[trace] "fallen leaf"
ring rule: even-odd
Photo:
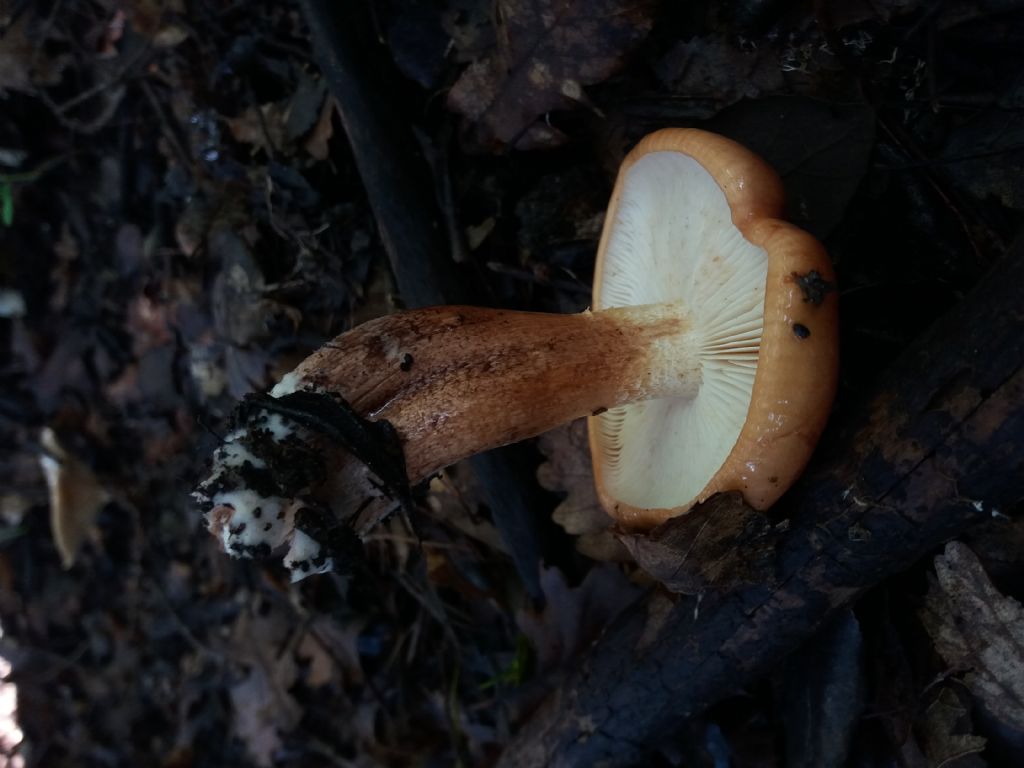
[[[570,660],[625,608],[633,603],[642,592],[641,588],[631,583],[616,566],[601,564],[591,569],[581,584],[574,588],[569,586],[563,573],[556,567],[542,567],[540,580],[546,604],[540,612],[521,610],[517,615],[517,623],[536,651],[539,670],[550,670]]]
[[[454,60],[459,63],[468,63],[484,56],[494,43],[493,4],[486,0],[447,0],[439,18],[442,28],[451,41]]]
[[[275,754],[282,745],[281,733],[287,733],[297,727],[302,715],[302,708],[289,691],[298,678],[298,669],[292,637],[292,628],[283,613],[271,611],[264,616],[258,615],[259,606],[254,606],[253,610],[241,613],[233,629],[231,643],[236,659],[246,670],[245,677],[230,687],[234,733],[245,745],[254,762],[260,766],[275,766]]]
[[[53,430],[47,427],[41,431],[40,442],[44,450],[39,460],[49,490],[51,531],[64,568],[73,566],[80,548],[91,532],[100,511],[110,499],[110,495],[87,465],[69,454],[60,444]]]
[[[319,617],[313,620],[310,635],[324,652],[328,653],[332,661],[332,668],[338,672],[345,686],[354,687],[363,685],[365,680],[359,648],[359,642],[368,622],[367,617],[359,616],[340,621],[329,617]],[[305,655],[304,644],[299,647],[300,654]]]
[[[429,483],[430,492],[427,501],[433,517],[457,529],[471,538],[485,544],[488,548],[502,553],[506,548],[496,527],[485,515],[479,514],[485,503],[481,494],[482,490],[477,482],[470,468],[465,463],[460,463],[439,472]]]
[[[70,54],[48,56],[43,43],[50,41],[40,38],[52,31],[47,24],[33,22],[31,13],[22,13],[15,19],[14,23],[0,30],[0,90],[14,90],[33,94],[38,87],[54,85],[60,82],[64,70],[71,60]]]
[[[656,69],[659,79],[674,92],[688,98],[699,98],[708,100],[708,115],[743,98],[751,99],[781,90],[784,83],[777,52],[771,44],[764,41],[759,45],[741,49],[734,36],[721,34],[702,38],[698,37],[677,43],[657,65]]]
[[[623,560],[628,556],[625,550],[610,530],[615,521],[602,509],[596,493],[585,419],[581,419],[543,434],[538,441],[538,447],[547,459],[537,470],[538,482],[544,489],[567,495],[554,509],[553,520],[571,535],[577,536],[577,549],[587,556],[597,560]]]
[[[468,66],[448,95],[449,108],[477,124],[472,142],[492,149],[511,144],[520,149],[558,144],[560,136],[557,131],[537,119],[547,112],[588,103],[582,88],[604,81],[618,69],[627,53],[647,35],[652,25],[651,4],[642,0],[633,3],[622,0],[550,0],[501,0],[497,5],[497,47],[491,55]]]
[[[290,696],[283,702],[263,667],[251,667],[245,679],[231,687],[230,694],[234,716],[234,732],[242,741],[256,764],[260,766],[271,766],[275,764],[274,755],[283,743],[278,728],[286,729],[296,726],[301,713],[299,706]]]
[[[287,136],[287,102],[274,102],[248,108],[237,117],[227,119],[229,130],[236,141],[252,146],[253,151],[263,150],[271,155],[284,148]]]
[[[986,747],[987,739],[970,733],[971,724],[969,702],[964,702],[950,686],[943,686],[936,697],[925,710],[919,729],[921,740],[921,747],[931,766],[946,766],[952,761],[967,755],[979,753]]]
[[[989,580],[976,555],[964,543],[950,542],[942,555],[935,558],[935,571],[921,617],[939,653],[950,667],[970,669],[963,680],[981,706],[1006,728],[1024,732],[1024,609],[1019,602],[1000,593]]]
[[[668,520],[648,533],[638,534],[620,533],[619,538],[642,568],[671,591],[684,594],[696,594],[709,586],[727,588],[735,585],[770,580],[776,533],[764,514],[748,507],[739,493],[722,493],[695,507],[688,513]]]
[[[305,661],[306,665],[305,683],[309,686],[314,688],[324,686],[334,679],[335,663],[319,639],[311,633],[306,633],[298,645],[297,652],[298,656]]]
[[[186,14],[183,0],[131,0],[126,3],[129,19],[133,30],[159,47],[172,47],[187,38],[187,31],[173,21],[173,17]]]
[[[334,132],[332,119],[335,111],[336,105],[333,98],[326,98],[323,104],[318,121],[302,145],[308,153],[317,160],[326,160],[329,155],[329,144]]]
[[[293,94],[288,100],[286,110],[286,135],[289,141],[296,141],[309,132],[320,118],[325,101],[331,101],[327,97],[327,87],[323,79],[315,78],[304,72],[299,75],[297,86]]]

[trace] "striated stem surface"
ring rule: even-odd
[[[493,447],[519,441],[579,417],[625,403],[667,396],[693,396],[700,382],[692,325],[684,311],[672,305],[654,305],[571,315],[556,315],[463,307],[437,307],[401,313],[366,323],[338,337],[308,358],[272,391],[276,395],[311,386],[340,394],[363,416],[391,421],[402,441],[409,478],[414,482],[462,458]]]

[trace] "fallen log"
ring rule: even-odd
[[[548,766],[627,765],[640,761],[683,723],[738,689],[766,675],[838,611],[885,578],[906,569],[931,550],[980,521],[1009,512],[1024,496],[1024,237],[960,304],[942,319],[893,365],[868,402],[831,431],[815,467],[778,507],[789,525],[777,538],[768,571],[757,582],[725,587],[710,586],[690,597],[681,598],[666,615],[651,599],[635,606],[611,625],[515,736],[498,763],[505,768]]]

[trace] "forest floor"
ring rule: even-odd
[[[527,443],[514,454],[540,550],[532,561],[513,554],[472,471],[459,464],[432,481],[417,523],[393,516],[367,537],[362,567],[291,584],[279,561],[233,560],[224,555],[189,498],[240,397],[267,387],[335,333],[404,306],[335,98],[322,75],[299,7],[266,0],[0,0],[0,383],[0,654],[11,662],[20,729],[0,733],[9,766],[252,766],[486,765],[495,761],[523,721],[616,613],[652,586],[593,519],[596,502],[580,423]],[[610,0],[419,0],[351,3],[348,21],[374,63],[366,84],[422,165],[446,253],[481,305],[558,312],[586,309],[604,211],[620,159],[642,135],[664,126],[697,126],[736,138],[766,158],[784,177],[791,219],[824,241],[836,266],[842,315],[839,415],[865,400],[887,366],[1008,252],[1024,221],[1024,9],[1004,0],[848,0],[810,5],[779,0],[682,3]],[[975,530],[968,539],[993,583],[972,571],[978,601],[1006,612],[1004,654],[971,671],[951,659],[922,610],[935,607],[931,557],[865,595],[854,610],[857,644],[799,656],[662,739],[649,765],[813,766],[822,754],[787,731],[787,680],[819,677],[858,692],[860,705],[829,732],[852,766],[1005,765],[1024,754],[1024,627],[1010,597],[1024,592],[1024,530],[1006,509],[998,531]],[[976,686],[985,671],[999,686]]]

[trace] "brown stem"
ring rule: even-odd
[[[326,344],[274,389],[274,395],[309,386],[340,394],[363,416],[391,421],[403,443],[409,478],[415,482],[460,459],[486,449],[522,440],[584,415],[629,402],[667,396],[692,396],[699,384],[691,325],[684,312],[671,305],[653,305],[574,315],[556,315],[463,307],[436,307],[397,314],[366,323]]]

